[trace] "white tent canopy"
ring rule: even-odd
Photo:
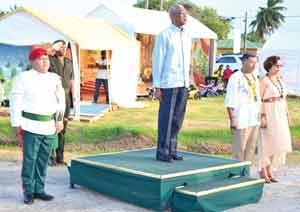
[[[280,74],[281,74],[289,92],[289,94],[300,96],[300,44],[299,40],[300,34],[300,30],[299,26],[300,22],[300,18],[290,18],[283,25],[276,33],[271,36],[265,44],[260,54],[260,62],[261,60],[260,74],[262,75],[266,73],[263,69],[262,64],[265,59],[270,56],[275,55],[282,57],[284,65]]]
[[[15,45],[30,45],[52,42],[58,39],[62,39],[78,44],[80,49],[93,50],[112,50],[111,73],[110,83],[111,87],[110,94],[112,102],[124,107],[133,105],[136,98],[136,93],[137,79],[139,64],[139,43],[128,35],[112,25],[104,21],[77,17],[64,16],[60,14],[25,8],[19,8],[16,12],[4,17],[0,19],[0,43]],[[80,99],[80,77],[79,66],[75,60],[73,65],[75,72],[75,79],[77,99]],[[76,49],[72,47],[72,56],[77,55]],[[79,102],[78,101],[76,113],[78,114]]]
[[[118,26],[122,29],[130,34],[137,33],[156,35],[160,32],[168,27],[171,23],[168,13],[164,11],[160,11],[144,9],[134,7],[122,6],[105,3],[101,3],[99,6],[86,15],[89,17],[101,18],[110,22]],[[193,17],[188,16],[187,27],[191,33],[193,38],[217,39],[217,35],[211,30]]]

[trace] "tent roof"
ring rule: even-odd
[[[157,34],[169,26],[171,23],[168,12],[163,11],[151,10],[125,6],[115,5],[102,2],[97,8],[96,8],[86,15],[89,17],[97,17],[97,11],[104,8],[110,10],[118,16],[130,23],[134,28],[136,33],[151,34],[155,35]],[[206,26],[191,16],[188,16],[187,26],[191,32],[194,38],[200,38],[217,39],[216,33],[211,30]]]
[[[71,40],[79,44],[80,48],[85,49],[111,49],[119,47],[125,44],[137,44],[137,42],[126,33],[120,30],[116,27],[104,21],[96,19],[66,16],[60,14],[47,12],[30,8],[20,8],[15,12],[1,18],[0,21],[0,28],[3,33],[0,34],[0,43],[19,45],[31,45],[39,43],[52,42],[57,39],[62,39]]]

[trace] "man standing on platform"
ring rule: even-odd
[[[60,164],[65,164],[64,159],[64,154],[65,136],[71,105],[71,96],[75,97],[74,96],[73,90],[74,82],[74,77],[72,61],[65,57],[66,53],[66,42],[63,40],[58,40],[53,43],[52,47],[55,51],[54,56],[49,56],[50,62],[50,67],[49,72],[53,72],[57,74],[61,77],[63,87],[65,91],[65,98],[66,107],[64,115],[64,128],[58,135],[58,146],[56,150],[56,155],[52,154],[50,162],[51,165]]]
[[[243,63],[242,70],[235,73],[230,77],[227,87],[227,91],[225,99],[225,107],[227,108],[230,122],[230,126],[233,139],[232,146],[233,158],[238,160],[245,161],[252,161],[254,155],[258,137],[260,118],[260,107],[261,103],[259,89],[259,83],[256,75],[253,73],[256,67],[257,59],[256,55],[244,54],[242,58]]]
[[[187,16],[187,10],[181,5],[176,4],[170,8],[169,13],[172,25],[157,35],[153,56],[153,85],[155,89],[155,96],[160,102],[158,118],[158,140],[156,156],[157,161],[172,162],[172,160],[183,160],[182,156],[177,155],[177,136],[182,125],[185,113],[187,100],[187,89],[190,83],[189,76],[189,72],[191,52],[191,38],[185,27]]]
[[[53,196],[46,193],[44,189],[47,167],[51,151],[51,147],[59,132],[63,129],[63,114],[65,107],[65,102],[64,92],[60,78],[57,74],[48,72],[49,66],[49,60],[46,49],[41,48],[36,48],[31,51],[29,57],[32,66],[31,70],[20,73],[17,77],[13,85],[10,100],[10,106],[11,122],[17,137],[23,147],[23,155],[22,180],[25,204],[32,204],[35,198],[47,201],[53,200]]]

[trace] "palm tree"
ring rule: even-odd
[[[285,21],[285,17],[281,12],[287,9],[285,7],[278,5],[283,3],[283,0],[268,0],[267,3],[267,7],[260,7],[255,19],[250,24],[253,28],[253,29],[256,33],[261,39],[264,39],[265,35],[269,35],[273,33],[275,30],[279,28],[281,24]]]

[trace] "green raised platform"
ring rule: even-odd
[[[122,200],[128,202],[157,211],[161,211],[173,207],[173,211],[191,211],[189,209],[193,204],[194,211],[214,211],[204,205],[197,205],[202,197],[199,193],[214,190],[214,193],[209,193],[209,200],[204,200],[215,206],[216,209],[224,209],[258,201],[261,196],[263,185],[263,181],[248,178],[250,162],[241,162],[233,160],[186,152],[179,152],[179,154],[184,156],[184,160],[171,163],[160,162],[155,160],[155,149],[148,149],[146,150],[140,150],[83,157],[71,161],[71,165],[69,168],[71,185],[77,184]],[[229,191],[231,195],[247,195],[240,201],[232,201],[229,199],[223,202],[224,207],[218,206],[220,203],[214,203],[217,199],[228,193]],[[180,206],[181,202],[190,207],[185,210]],[[218,192],[213,189],[220,188],[224,189]],[[240,190],[246,186],[247,190]],[[251,181],[250,185],[244,184]],[[214,198],[215,194],[218,197]]]

